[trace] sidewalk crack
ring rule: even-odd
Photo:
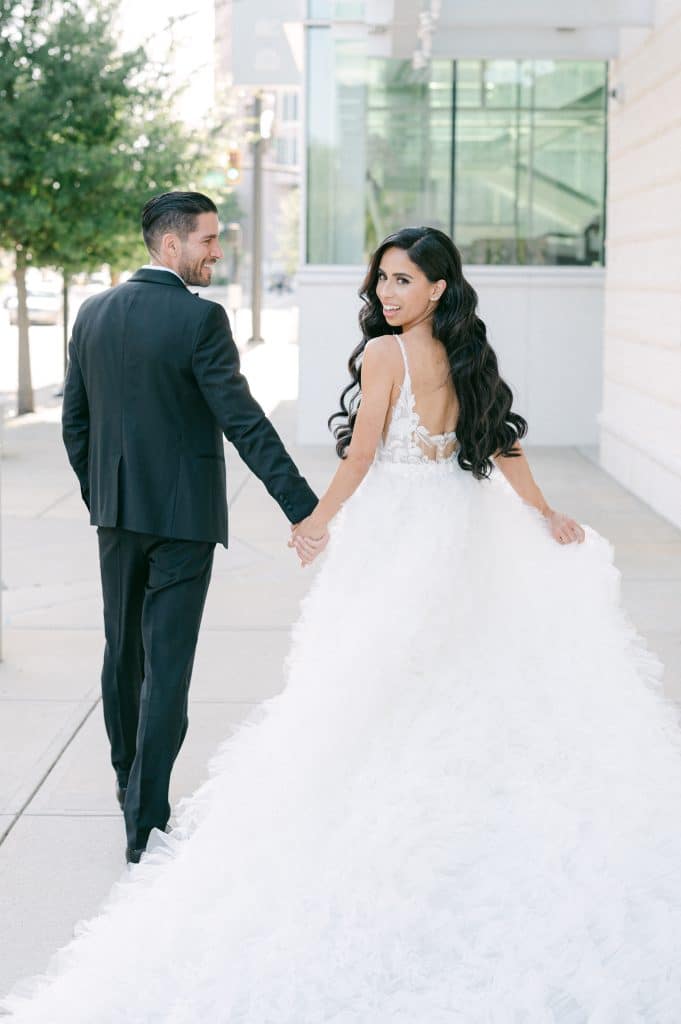
[[[69,491],[57,498],[36,515],[36,518],[41,518],[58,506],[60,503],[69,498],[74,494],[76,488],[71,488]]]
[[[89,709],[66,741],[27,798],[12,819],[6,829],[0,836],[0,847],[5,842],[27,809],[65,753],[78,735],[101,701],[101,697],[98,697]]]

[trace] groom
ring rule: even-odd
[[[93,525],[98,529],[106,643],[102,675],[103,711],[127,834],[126,860],[138,862],[153,828],[165,829],[170,813],[168,794],[171,769],[186,734],[189,683],[216,542],[228,546],[224,434],[294,524],[307,517],[318,502],[240,374],[238,354],[223,307],[201,299],[186,286],[209,286],[215,262],[222,257],[216,205],[203,194],[175,191],[151,198],[142,211],[142,232],[151,260],[125,284],[93,297],[82,306],[73,328],[63,402],[63,439]]]

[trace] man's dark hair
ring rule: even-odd
[[[195,228],[198,215],[205,212],[218,213],[216,205],[208,196],[197,192],[171,191],[151,198],[145,205],[142,211],[142,230],[145,244],[150,252],[157,251],[162,237],[169,232],[175,233],[183,240]]]

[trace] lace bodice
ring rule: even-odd
[[[397,401],[394,406],[386,435],[379,446],[377,453],[377,461],[412,464],[426,464],[450,461],[454,458],[457,448],[456,432],[452,431],[440,434],[431,434],[421,422],[415,407],[415,401],[404,343],[398,334],[394,336],[399,345],[404,365],[404,378]]]

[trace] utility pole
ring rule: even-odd
[[[252,329],[248,344],[257,344],[263,341],[261,334],[262,278],[262,231],[263,151],[265,140],[262,129],[263,113],[263,93],[259,89],[254,96],[254,115],[255,129],[253,139],[253,176],[252,199],[252,253],[251,286]]]
[[[232,329],[234,340],[238,342],[237,320],[238,312],[242,305],[242,290],[240,282],[240,273],[239,269],[241,248],[241,227],[239,223],[234,222],[227,224],[226,239],[230,254],[229,281],[227,288],[227,305],[232,313]]]

